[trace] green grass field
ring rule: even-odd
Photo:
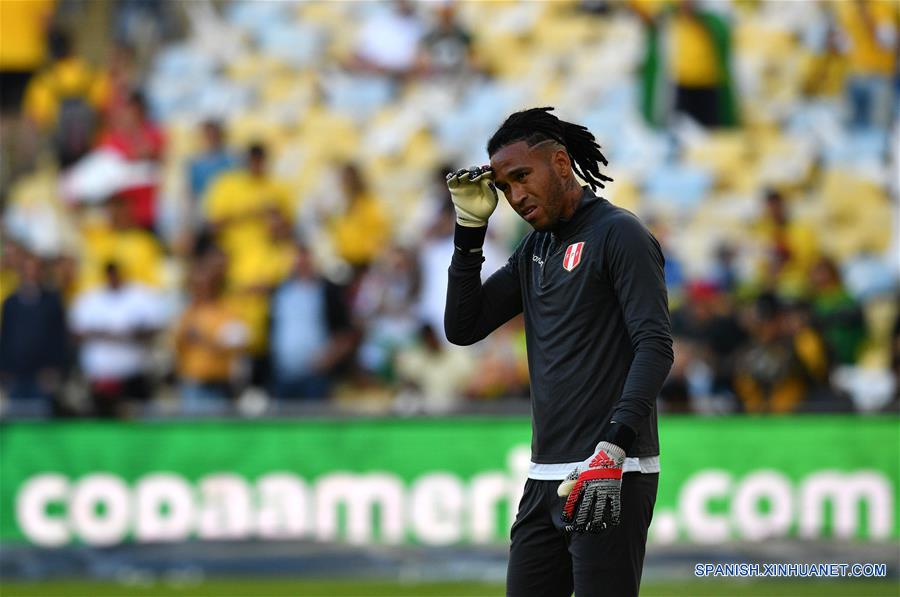
[[[5,597],[275,597],[299,596],[348,597],[443,597],[503,596],[503,585],[471,583],[412,583],[327,581],[249,580],[243,579],[204,582],[190,587],[159,583],[143,586],[128,586],[109,583],[83,581],[27,583],[0,582],[0,596]],[[645,583],[641,593],[642,597],[886,597],[898,597],[900,593],[900,582],[864,579],[860,580],[816,580],[735,582],[703,581]]]

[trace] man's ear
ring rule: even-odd
[[[568,153],[565,149],[560,147],[554,151],[552,158],[553,167],[561,178],[565,178],[571,175],[572,171],[572,165],[570,157]]]

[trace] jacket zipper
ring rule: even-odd
[[[562,245],[561,242],[558,246],[554,246],[557,242],[556,238],[551,233],[549,247],[544,258],[544,265],[540,268],[539,279],[539,284],[543,289],[544,281],[544,272],[548,265],[551,258],[554,257]]]

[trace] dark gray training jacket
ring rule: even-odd
[[[589,457],[599,441],[612,441],[625,448],[628,457],[659,455],[656,398],[674,360],[663,268],[664,259],[658,242],[633,214],[598,197],[586,186],[575,214],[551,232],[530,231],[504,266],[482,284],[480,274],[483,257],[472,249],[482,246],[486,230],[457,227],[456,246],[450,267],[444,328],[449,341],[463,346],[477,342],[517,314],[524,311],[532,405],[532,461],[539,464],[571,463]]]

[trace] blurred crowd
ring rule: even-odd
[[[659,401],[662,412],[767,413],[896,410],[900,393],[898,127],[900,10],[894,2],[690,2],[571,0],[555,2],[211,2],[33,0],[0,4],[2,247],[0,255],[0,375],[3,417],[83,416],[112,417],[289,413],[294,406],[318,404],[371,413],[447,413],[481,402],[528,399],[524,330],[518,317],[473,348],[455,348],[443,336],[443,310],[455,215],[443,180],[448,170],[485,162],[484,142],[509,112],[537,105],[555,105],[561,117],[584,124],[597,136],[610,163],[607,199],[640,214],[664,247],[677,360]],[[490,224],[484,276],[502,265],[528,227],[502,205]]]

